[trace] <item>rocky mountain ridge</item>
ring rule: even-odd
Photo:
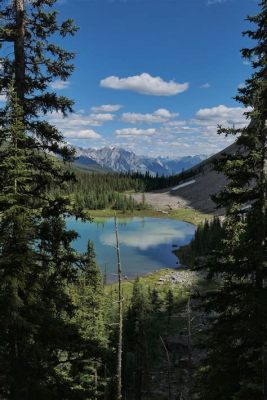
[[[157,174],[166,176],[179,173],[183,170],[190,168],[204,160],[207,157],[203,155],[188,156],[180,157],[176,159],[172,159],[161,157],[154,158],[136,155],[135,153],[118,147],[106,147],[98,149],[76,147],[76,164],[84,166],[91,166],[93,165],[98,166],[110,171],[117,172],[133,172],[150,173],[153,177]]]

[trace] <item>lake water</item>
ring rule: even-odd
[[[130,278],[137,276],[143,275],[161,268],[173,267],[177,266],[178,259],[172,252],[175,246],[179,247],[189,243],[195,232],[195,226],[191,224],[171,219],[152,218],[146,217],[142,218],[138,217],[132,218],[118,218],[118,225],[121,255],[123,274]],[[108,281],[112,281],[116,279],[116,255],[114,225],[114,218],[108,218],[104,219],[96,218],[93,223],[88,222],[84,223],[70,218],[67,222],[68,228],[76,230],[80,236],[74,243],[74,248],[80,252],[86,252],[87,242],[89,239],[93,241],[95,247],[97,262],[103,272],[106,271]]]

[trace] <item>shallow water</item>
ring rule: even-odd
[[[146,217],[142,218],[138,217],[132,218],[118,218],[118,224],[120,245],[123,274],[130,278],[137,276],[143,275],[161,268],[172,267],[177,266],[178,259],[172,252],[175,246],[179,247],[185,244],[189,243],[195,232],[195,226],[191,224],[176,220]],[[93,241],[95,248],[97,261],[102,271],[106,273],[108,282],[116,279],[116,254],[115,243],[114,222],[114,218],[95,218],[93,223],[77,221],[73,219],[68,219],[67,224],[68,228],[76,230],[80,236],[74,243],[74,248],[81,252],[86,252],[87,242],[89,239]]]

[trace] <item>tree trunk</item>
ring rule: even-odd
[[[25,94],[25,33],[25,0],[14,0],[14,5],[16,18],[15,35],[14,43],[15,65],[15,89],[19,100],[23,107],[23,103]]]
[[[192,341],[191,322],[191,300],[189,297],[187,305],[187,320],[188,348],[188,383],[187,381],[188,389],[188,400],[191,400],[192,392]]]
[[[117,219],[116,214],[114,218],[115,226],[116,243],[117,257],[117,261],[118,283],[118,290],[119,292],[118,297],[119,311],[118,309],[119,315],[119,332],[118,343],[117,364],[117,400],[122,400],[122,346],[123,324],[123,308],[122,285],[122,276],[121,263],[120,252],[118,232]]]

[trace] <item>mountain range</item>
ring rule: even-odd
[[[176,159],[172,159],[161,157],[154,158],[136,155],[135,153],[118,147],[106,147],[98,149],[75,147],[77,160],[74,162],[81,167],[97,171],[106,171],[121,172],[125,173],[130,172],[135,172],[148,173],[153,176],[157,174],[167,176],[178,173],[194,166],[207,158],[203,155],[186,156],[180,157]]]

